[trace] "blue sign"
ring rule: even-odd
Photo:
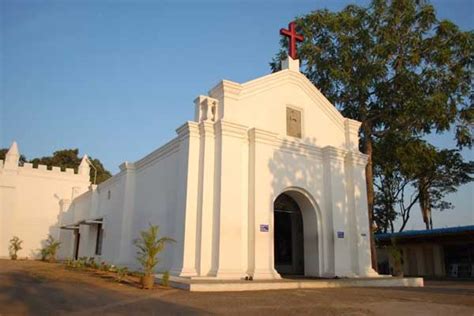
[[[267,224],[261,224],[260,227],[260,232],[269,232],[269,225]]]
[[[340,238],[344,238],[344,232],[338,231],[337,233],[337,237]]]

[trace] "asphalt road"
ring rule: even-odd
[[[205,293],[192,293],[180,290],[160,287],[151,291],[140,290],[136,287],[133,279],[129,279],[127,284],[120,284],[110,277],[99,276],[91,272],[82,272],[66,270],[63,265],[31,261],[18,261],[0,260],[0,315],[165,315],[227,314],[242,315],[429,315],[474,315],[474,282],[427,281],[425,288],[368,288],[312,289],[249,292]]]

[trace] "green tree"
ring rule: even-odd
[[[408,0],[374,0],[367,8],[351,4],[339,12],[319,10],[296,19],[298,30],[306,37],[299,50],[304,73],[345,116],[361,121],[361,150],[369,156],[366,172],[369,219],[372,223],[375,197],[374,188],[374,165],[373,161],[374,147],[378,140],[388,133],[394,133],[419,136],[433,132],[444,132],[453,127],[456,131],[456,141],[459,147],[472,145],[473,140],[470,127],[474,114],[474,109],[469,99],[474,36],[472,32],[462,32],[453,22],[436,19],[435,8],[426,1]],[[282,60],[285,56],[286,40],[282,40],[282,49],[270,64],[274,71],[280,69]],[[372,252],[376,252],[372,237]],[[371,257],[375,267],[375,256]]]
[[[18,251],[22,249],[21,245],[23,242],[19,237],[15,236],[10,240],[9,250],[9,254],[12,260],[16,260],[18,256],[17,255]]]
[[[64,150],[55,151],[52,156],[47,156],[39,158],[35,158],[30,161],[35,167],[39,164],[43,164],[48,166],[50,168],[53,166],[59,166],[63,170],[66,168],[74,168],[76,171],[81,162],[81,157],[79,157],[79,149],[62,149]],[[96,183],[98,184],[106,180],[111,177],[111,173],[107,170],[104,167],[100,160],[89,157],[89,159],[94,166],[97,170],[97,176]],[[94,171],[91,167],[90,174],[92,182],[94,178]]]
[[[410,218],[411,212],[416,205],[420,206],[427,230],[432,228],[432,220],[431,213],[433,209],[442,211],[454,207],[445,200],[446,195],[457,191],[460,186],[473,180],[472,175],[474,171],[474,161],[465,162],[458,149],[438,149],[421,139],[411,138],[406,139],[395,134],[388,134],[383,138],[377,141],[374,153],[374,166],[376,194],[376,201],[373,215],[381,232],[394,231],[393,222],[398,218],[402,221],[399,231],[403,231]]]
[[[422,140],[415,140],[398,147],[400,159],[402,171],[408,178],[413,179],[413,184],[417,193],[417,201],[419,204],[426,227],[426,229],[432,229],[432,210],[444,210],[453,208],[452,204],[445,200],[446,195],[457,191],[458,187],[473,180],[472,176],[474,173],[474,161],[465,162],[459,150],[453,149],[444,149],[440,150]],[[406,223],[404,221],[401,230],[405,227]]]

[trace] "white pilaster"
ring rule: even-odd
[[[269,187],[270,179],[264,177],[266,173],[259,170],[262,161],[268,161],[273,155],[273,143],[277,138],[277,134],[253,128],[249,132],[249,217],[248,225],[249,229],[248,245],[249,249],[249,269],[248,273],[256,279],[277,279],[281,278],[274,266],[274,256],[273,252],[274,244],[273,205],[271,188]],[[268,225],[270,231],[266,232],[260,230],[260,225]]]
[[[213,259],[213,254],[212,250],[213,244],[213,237],[215,217],[214,200],[214,192],[215,188],[214,184],[215,170],[215,143],[214,124],[209,121],[203,121],[199,124],[200,136],[199,180],[198,207],[198,235],[197,240],[198,246],[197,257],[198,259],[197,268],[199,276],[206,276],[210,274],[212,268],[216,272],[218,266],[211,266],[218,261]]]
[[[135,256],[135,249],[130,246],[132,241],[132,230],[133,215],[135,211],[135,189],[136,169],[134,164],[129,162],[124,162],[119,167],[122,173],[124,171],[124,188],[123,207],[121,223],[120,245],[119,262],[128,263]]]
[[[346,168],[351,180],[351,185],[348,189],[348,194],[350,194],[350,206],[349,210],[350,216],[350,226],[352,231],[351,248],[354,260],[358,263],[353,262],[354,273],[363,277],[378,276],[377,272],[372,268],[371,263],[370,236],[370,230],[368,216],[366,188],[365,169],[367,162],[367,156],[357,151],[348,153],[346,163]]]
[[[175,236],[176,242],[175,258],[171,272],[172,274],[184,277],[197,276],[196,265],[196,247],[197,225],[197,205],[198,189],[199,155],[199,128],[197,122],[188,122],[176,130],[180,141],[180,145],[178,178],[179,182],[177,196],[176,223]]]
[[[216,149],[218,162],[216,165],[219,171],[216,194],[219,213],[218,220],[218,263],[216,276],[220,278],[240,278],[244,276],[245,272],[242,267],[242,241],[243,235],[241,218],[247,210],[248,205],[242,201],[242,190],[247,188],[242,187],[242,174],[248,170],[243,168],[242,149],[246,144],[244,140],[247,136],[247,127],[226,121],[220,120],[216,125],[216,137],[221,138]]]
[[[346,151],[332,146],[326,146],[323,150],[325,172],[327,172],[326,181],[325,185],[328,191],[326,196],[329,197],[327,205],[328,211],[332,213],[332,227],[333,231],[332,236],[334,239],[334,274],[337,276],[344,276],[351,277],[355,275],[351,270],[352,265],[350,249],[349,236],[348,214],[347,187],[344,162]]]

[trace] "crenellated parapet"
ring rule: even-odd
[[[59,166],[54,166],[49,169],[47,165],[39,164],[35,167],[32,163],[20,163],[20,152],[17,143],[14,141],[7,152],[4,160],[0,160],[0,174],[18,174],[32,176],[39,176],[58,177],[71,180],[73,179],[77,179],[81,181],[89,181],[89,177],[90,167],[87,162],[87,157],[85,154],[76,173],[74,168],[65,168],[63,171]]]

